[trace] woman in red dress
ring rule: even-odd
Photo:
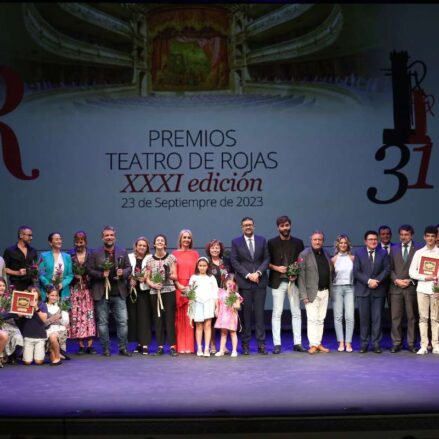
[[[188,315],[188,299],[182,295],[182,291],[187,287],[190,277],[194,274],[195,270],[196,262],[199,257],[198,252],[192,249],[193,243],[191,230],[184,229],[179,234],[177,248],[173,253],[177,260],[177,281],[175,281],[176,293],[176,316],[175,320],[176,334],[176,348],[178,353],[194,353],[194,330],[190,323]]]

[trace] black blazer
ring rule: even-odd
[[[106,257],[104,248],[100,247],[92,252],[87,259],[87,269],[91,282],[91,291],[94,300],[99,300],[105,295],[105,286],[102,265]],[[126,250],[120,247],[114,246],[115,262],[121,257],[123,258],[123,275],[117,282],[118,289],[121,297],[124,298],[128,296],[127,281],[132,271],[132,269]]]
[[[268,241],[268,248],[270,256],[270,264],[278,266],[285,264],[285,256],[281,252],[281,242],[285,242],[278,236],[273,238]],[[288,242],[289,251],[287,257],[287,263],[288,265],[296,261],[297,261],[299,255],[304,249],[304,245],[303,241],[295,237],[291,237],[287,242]],[[272,288],[278,288],[280,284],[280,279],[281,273],[274,270],[270,270],[269,279],[269,286]]]

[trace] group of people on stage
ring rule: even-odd
[[[399,244],[391,243],[391,229],[382,225],[378,231],[370,230],[364,234],[364,245],[354,253],[350,239],[345,233],[336,237],[333,256],[324,248],[325,234],[321,231],[312,232],[309,247],[305,248],[303,241],[291,235],[291,220],[287,215],[276,219],[278,235],[270,240],[255,234],[253,218],[246,217],[241,220],[242,234],[231,242],[230,258],[225,259],[225,244],[215,239],[206,244],[204,257],[194,250],[191,230],[183,229],[178,237],[176,250],[169,254],[167,237],[161,233],[154,237],[151,250],[148,238],[141,236],[135,241],[132,254],[116,245],[116,230],[108,225],[102,231],[102,246],[92,251],[88,249],[86,232],[78,231],[74,236],[74,248],[68,252],[62,251],[62,235],[55,231],[48,236],[50,250],[40,254],[31,246],[32,228],[22,225],[18,231],[18,242],[5,250],[0,262],[0,368],[8,361],[14,363],[21,346],[23,364],[42,364],[48,352],[51,365],[59,365],[70,358],[66,352],[66,339],[78,339],[78,354],[97,354],[92,342],[98,333],[103,356],[111,356],[109,326],[110,312],[115,320],[119,355],[131,357],[127,342],[136,342],[135,354],[149,355],[154,326],[157,347],[154,355],[163,355],[166,342],[171,356],[194,353],[198,356],[238,356],[238,333],[241,329],[241,353],[249,356],[253,318],[259,354],[266,355],[264,311],[267,287],[271,287],[273,300],[272,322],[273,354],[281,354],[281,318],[286,296],[290,304],[294,342],[293,351],[313,353],[330,351],[322,344],[324,324],[329,300],[333,301],[334,321],[339,351],[352,352],[356,300],[358,307],[361,345],[358,352],[365,353],[370,348],[381,354],[382,324],[386,298],[391,312],[392,354],[403,348],[403,319],[407,320],[407,350],[418,354],[439,353],[439,288],[436,281],[439,264],[438,226],[427,226],[424,231],[424,247],[414,242],[414,228],[407,224],[399,226]],[[32,317],[9,313],[11,290],[28,291],[35,293]],[[301,302],[306,311],[309,348],[305,349],[302,344]],[[220,347],[216,347],[216,330],[220,331]],[[232,344],[231,353],[226,346],[229,332]],[[420,347],[416,346],[418,321],[420,334]],[[431,324],[431,340],[429,336],[429,320]]]

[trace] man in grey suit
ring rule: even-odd
[[[323,249],[324,235],[322,231],[315,231],[311,237],[311,247],[306,249],[300,253],[299,258],[301,268],[298,279],[299,295],[305,306],[307,317],[307,334],[310,347],[308,351],[311,355],[320,352],[329,352],[329,349],[322,345],[323,330],[332,284],[333,267],[328,253]]]
[[[416,353],[417,350],[415,346],[418,310],[417,304],[416,283],[409,277],[409,269],[414,253],[422,247],[413,241],[414,230],[411,225],[406,224],[399,227],[400,243],[392,246],[390,252],[391,274],[390,294],[391,302],[391,333],[392,343],[391,352],[395,353],[401,350],[403,339],[402,322],[405,310],[407,321],[407,346],[409,351]]]
[[[119,354],[130,358],[131,354],[127,349],[127,337],[128,333],[126,299],[128,293],[126,284],[132,269],[126,250],[115,246],[116,234],[114,227],[106,226],[102,232],[103,247],[94,250],[88,259],[87,264],[87,268],[91,283],[91,289],[97,313],[99,336],[102,347],[104,356],[110,356],[109,318],[110,310],[115,318],[118,342]],[[106,266],[106,262],[112,264],[111,268]]]

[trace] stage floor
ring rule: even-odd
[[[112,348],[113,354],[110,358],[89,355],[75,356],[76,345],[70,343],[69,350],[73,359],[59,367],[10,365],[1,370],[0,417],[76,418],[185,417],[298,416],[397,414],[436,413],[439,409],[439,355],[430,354],[421,356],[404,351],[392,355],[387,349],[381,354],[339,353],[334,335],[325,336],[325,344],[333,350],[328,354],[313,354],[292,352],[291,334],[284,333],[283,338],[283,351],[279,356],[271,353],[271,344],[266,343],[270,352],[268,356],[259,356],[253,343],[251,356],[198,358],[192,355],[183,355],[173,358],[166,354],[161,357],[135,355],[131,358],[119,357],[114,340]],[[385,339],[383,346],[389,348],[391,342]],[[272,336],[267,332],[267,343]]]

